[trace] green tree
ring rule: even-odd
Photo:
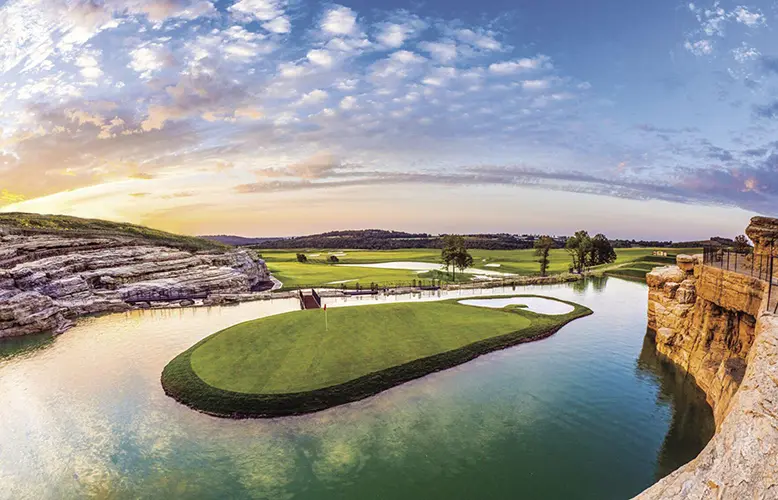
[[[575,235],[569,238],[566,243],[565,248],[571,257],[572,261],[572,269],[579,273],[581,273],[587,265],[592,245],[592,240],[587,231],[576,231]]]
[[[473,258],[464,246],[457,248],[454,260],[455,267],[459,269],[461,273],[462,272],[473,265]]]
[[[549,258],[549,254],[554,245],[554,241],[550,236],[544,235],[537,239],[536,239],[534,243],[535,255],[539,257],[540,271],[541,276],[546,276],[550,260]]]
[[[454,235],[447,235],[443,237],[442,242],[441,261],[445,266],[448,273],[453,265],[454,273],[452,277],[455,280],[455,273],[457,265],[457,256],[460,250],[464,250],[465,246],[464,238],[462,236]]]
[[[593,266],[611,263],[615,261],[617,257],[616,253],[608,239],[602,234],[598,234],[593,238],[591,240],[591,246],[589,252],[589,260],[588,265]]]
[[[302,253],[297,253],[296,256],[298,262],[303,263],[307,263],[308,260],[306,255]]]
[[[752,248],[748,239],[745,235],[738,235],[734,240],[734,248],[736,251],[744,253],[749,252],[753,249]]]

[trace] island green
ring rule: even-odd
[[[297,311],[238,324],[208,337],[172,360],[163,371],[162,380],[166,393],[188,406],[210,414],[232,417],[268,417],[307,413],[362,399],[404,382],[463,363],[485,353],[549,336],[568,322],[591,313],[588,308],[572,303],[573,311],[563,315],[542,315],[520,307],[494,309],[463,305],[457,299],[436,302],[406,303],[330,308],[325,322],[325,312],[321,310]]]

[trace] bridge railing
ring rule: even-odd
[[[774,313],[778,313],[778,256],[766,254],[756,254],[751,250],[742,250],[705,247],[703,255],[703,264],[709,266],[750,276],[766,282],[768,286],[768,309]]]

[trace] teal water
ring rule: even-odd
[[[549,339],[490,354],[469,363],[389,390],[373,398],[308,416],[271,420],[229,421],[196,413],[165,397],[159,382],[160,371],[171,358],[208,334],[241,321],[296,309],[295,300],[275,300],[221,308],[136,312],[86,319],[62,336],[22,348],[0,343],[0,438],[0,498],[259,498],[282,499],[627,499],[695,456],[713,435],[713,418],[703,396],[690,379],[656,354],[646,334],[646,286],[613,278],[581,284],[516,289],[516,293],[536,293],[575,301],[591,307],[595,314],[571,323]],[[375,298],[328,299],[331,306],[374,303]],[[472,293],[476,296],[506,293],[502,289]],[[444,297],[470,297],[471,293],[455,292]],[[408,300],[395,296],[382,301]]]

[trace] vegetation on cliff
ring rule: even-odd
[[[188,406],[215,415],[234,417],[267,417],[307,413],[364,398],[404,382],[463,363],[483,354],[550,335],[568,322],[591,313],[588,308],[568,302],[574,309],[568,314],[552,316],[537,314],[522,308],[491,309],[464,305],[455,300],[429,303],[402,303],[293,312],[239,324],[208,337],[171,361],[163,371],[162,380],[166,393]]]
[[[99,219],[86,219],[62,215],[47,215],[13,212],[8,213],[0,213],[0,229],[13,233],[30,235],[41,234],[52,234],[62,237],[120,237],[141,239],[146,243],[161,246],[166,246],[189,251],[223,251],[231,247],[220,242],[207,240],[202,238],[175,234],[134,224],[113,222]]]

